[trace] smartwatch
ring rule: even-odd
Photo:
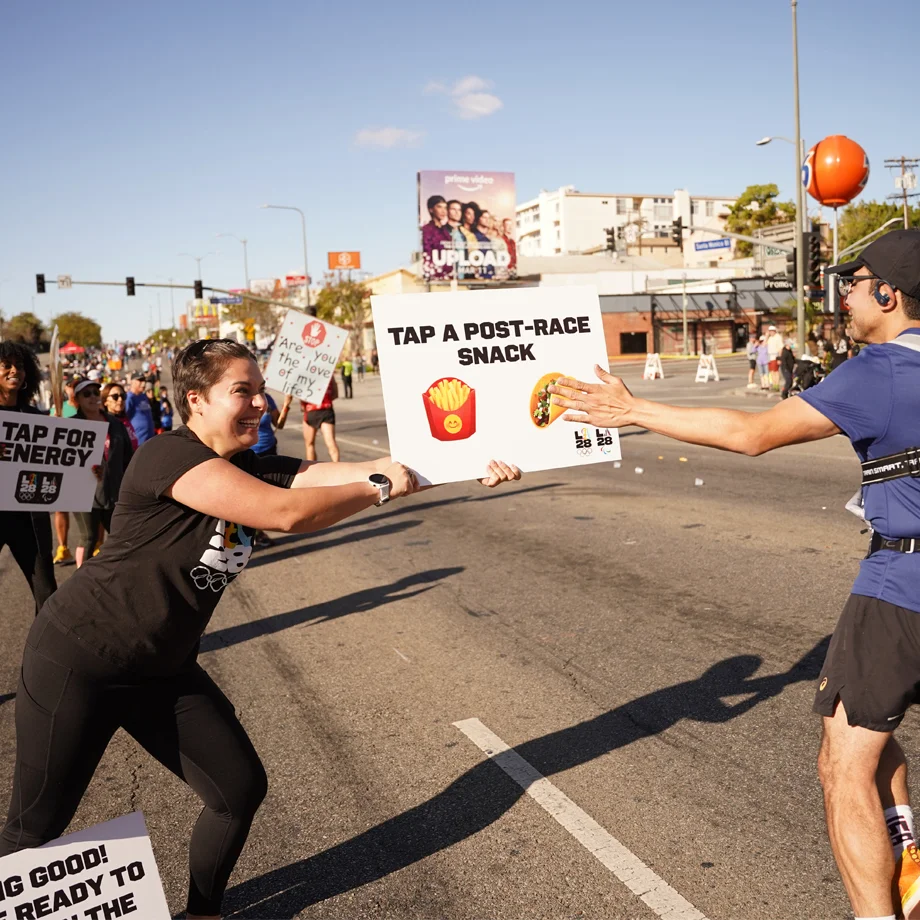
[[[383,473],[373,473],[368,478],[369,483],[379,491],[379,499],[374,505],[380,506],[389,501],[390,496],[391,484],[388,478]]]

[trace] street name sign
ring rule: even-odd
[[[696,242],[694,245],[695,251],[704,251],[724,249],[730,248],[731,244],[731,240],[728,238],[721,238],[721,239]]]

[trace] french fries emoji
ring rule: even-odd
[[[430,386],[423,396],[431,433],[434,438],[444,441],[461,440],[469,437],[475,433],[475,390],[459,379],[453,378],[442,378]]]

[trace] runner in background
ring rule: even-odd
[[[55,591],[56,585],[51,555],[51,537],[50,517],[48,512],[0,511],[0,548],[8,546],[17,564],[27,579],[35,601],[36,615],[47,598]],[[26,346],[8,341],[0,341],[0,418],[9,413],[42,414],[30,404],[38,391],[41,374],[35,355]]]
[[[338,396],[337,384],[333,375],[322,400],[319,404],[308,403],[301,400],[301,405],[303,413],[303,433],[305,444],[305,459],[314,462],[317,458],[315,446],[317,431],[321,431],[324,441],[332,462],[339,462],[340,454],[335,437],[335,426],[336,420],[333,402]]]
[[[139,444],[143,443],[153,437],[155,433],[151,408],[145,392],[146,379],[144,373],[136,373],[132,375],[127,394],[125,412],[135,431]]]

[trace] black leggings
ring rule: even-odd
[[[0,512],[0,551],[6,544],[28,582],[35,601],[35,614],[39,612],[44,603],[57,588],[51,552],[51,533],[50,514],[43,512]]]
[[[268,790],[265,771],[231,704],[199,664],[171,677],[144,679],[91,653],[43,613],[35,620],[26,645],[16,702],[17,747],[12,796],[7,824],[0,835],[0,857],[25,848],[37,847],[61,835],[69,824],[113,734],[121,726],[157,760],[186,782],[204,802],[190,844],[190,881],[187,911],[198,914],[218,914],[229,877],[244,845],[255,813]]]

